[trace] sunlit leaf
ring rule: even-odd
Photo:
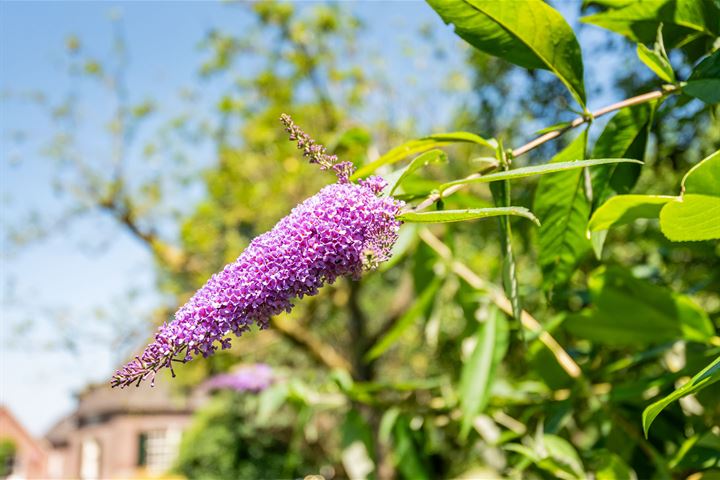
[[[371,349],[365,356],[365,360],[369,361],[379,357],[395,344],[402,336],[407,329],[412,325],[414,321],[424,313],[431,304],[442,281],[441,277],[435,277],[433,281],[427,286],[418,299],[414,301],[412,305],[398,320],[394,325]]]
[[[660,213],[660,223],[663,234],[672,241],[698,241],[716,239],[720,238],[720,196],[687,194],[680,198],[676,199],[665,206]]]
[[[461,437],[465,438],[469,432],[475,418],[484,408],[489,400],[490,388],[494,379],[495,372],[506,352],[508,347],[509,338],[507,321],[503,313],[494,307],[489,313],[487,319],[479,327],[475,337],[476,344],[472,354],[462,369],[459,390],[460,402],[463,415],[462,416]]]
[[[415,140],[410,141],[394,148],[374,161],[362,166],[352,175],[351,179],[356,179],[364,177],[374,172],[379,168],[383,166],[393,164],[410,156],[415,155],[436,148],[449,145],[453,143],[472,143],[490,148],[494,148],[493,143],[475,134],[467,132],[452,132],[446,133],[435,134]]]
[[[537,463],[540,467],[554,475],[558,478],[575,479],[581,480],[587,478],[582,462],[575,448],[566,440],[556,435],[544,434],[542,438],[543,447],[547,453],[546,457],[542,459]]]
[[[606,449],[594,449],[591,453],[592,469],[595,480],[637,480],[637,475],[627,464],[622,457]]]
[[[708,240],[720,238],[720,152],[719,150],[702,161],[688,172],[682,180],[683,195],[665,206],[660,213],[660,224],[663,234],[672,241],[691,241]]]
[[[398,215],[396,218],[404,222],[421,223],[445,223],[465,221],[500,216],[520,216],[529,219],[539,225],[537,218],[527,209],[523,207],[498,207],[496,208],[464,209],[460,210],[449,210],[422,212],[409,212]]]
[[[678,197],[669,196],[649,195],[618,195],[610,199],[594,212],[588,224],[589,231],[597,231],[606,230],[614,226],[618,226],[630,223],[641,218],[658,218],[662,207]]]
[[[712,104],[720,102],[720,50],[716,50],[715,52],[703,60],[696,66],[683,89],[683,93],[697,98],[708,104]]]
[[[695,304],[690,298],[633,276],[627,271],[618,267],[602,267],[591,274],[589,281],[592,307],[577,315],[570,315],[562,325],[574,335],[602,344],[616,346],[630,345],[635,346],[685,339],[700,342],[707,342],[714,336],[713,325],[704,310]]]
[[[433,163],[442,163],[447,161],[447,155],[441,150],[434,149],[419,155],[411,161],[411,163],[404,169],[403,169],[401,174],[390,188],[389,195],[392,195],[407,177],[419,169]]]
[[[639,160],[623,158],[603,158],[605,159],[582,160],[567,161],[517,168],[505,171],[485,175],[475,178],[457,180],[443,184],[438,188],[441,192],[453,186],[458,185],[493,182],[503,180],[507,180],[547,174],[596,166],[626,163],[643,164]]]
[[[672,67],[666,59],[658,52],[650,49],[643,44],[637,44],[637,54],[640,60],[649,68],[661,79],[669,83],[675,83],[675,76]]]
[[[643,427],[646,437],[650,427],[654,420],[661,411],[671,403],[687,395],[695,393],[708,386],[720,380],[720,357],[718,357],[704,369],[696,375],[687,383],[662,399],[648,406],[643,412],[642,419]]]
[[[720,32],[718,21],[720,9],[713,0],[651,0],[630,2],[624,6],[581,18],[581,21],[605,28],[625,36],[635,42],[650,43],[654,40],[659,25],[663,23],[666,42],[671,48],[684,40],[691,34],[701,34],[711,36],[717,36]]]
[[[491,55],[497,56],[528,69],[540,68],[552,71],[566,86],[581,106],[585,106],[585,92],[583,78],[583,67],[581,51],[572,29],[558,12],[541,0],[528,0],[521,2],[500,2],[493,0],[429,0],[430,4],[447,24],[453,24],[458,35],[476,48]]]
[[[681,184],[683,193],[720,196],[720,149],[701,161],[687,172],[683,178]]]

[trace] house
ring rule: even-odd
[[[43,441],[35,438],[22,426],[5,406],[0,405],[0,448],[3,452],[0,456],[5,457],[0,459],[3,463],[0,467],[0,477],[12,479],[35,479],[46,478],[47,456],[47,448]]]
[[[166,382],[158,381],[154,387],[144,385],[122,389],[111,389],[108,384],[90,386],[78,395],[77,409],[52,427],[45,438],[49,446],[47,466],[47,478],[63,479],[67,478],[92,479],[135,478],[165,478],[177,455],[182,432],[190,423],[193,411],[205,400],[204,393],[185,395],[173,393]]]

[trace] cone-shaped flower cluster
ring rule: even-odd
[[[223,390],[233,390],[239,392],[247,392],[258,393],[268,388],[275,380],[274,373],[271,367],[266,364],[254,364],[242,366],[229,373],[219,374],[212,377],[203,384],[203,389],[210,391]]]
[[[186,362],[199,355],[210,356],[220,347],[230,348],[229,333],[240,335],[254,324],[266,329],[272,316],[292,309],[294,299],[316,294],[321,286],[343,276],[358,278],[363,270],[374,268],[389,257],[400,223],[394,218],[403,204],[389,197],[378,196],[385,185],[381,178],[374,177],[356,184],[348,182],[348,167],[335,163],[338,180],[296,207],[270,231],[254,239],[238,259],[213,276],[187,303],[176,312],[174,320],[161,326],[155,335],[154,341],[134,360],[116,372],[112,380],[112,386],[126,386],[147,379],[154,380],[155,373],[162,367],[172,368],[173,361]]]

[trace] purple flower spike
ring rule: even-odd
[[[322,170],[332,168],[339,161],[336,155],[328,155],[324,146],[315,142],[312,138],[299,127],[294,122],[290,116],[286,114],[282,114],[279,119],[285,127],[289,135],[289,139],[296,142],[298,149],[303,150],[304,156],[308,158],[311,163],[319,164]],[[346,164],[352,165],[348,161]],[[338,175],[341,172],[337,171]]]
[[[272,369],[269,365],[263,364],[255,364],[242,366],[229,373],[215,375],[203,384],[203,388],[209,391],[222,390],[233,390],[239,392],[249,392],[258,393],[268,388],[275,380],[274,374]]]
[[[174,320],[161,326],[155,335],[155,340],[134,360],[116,372],[111,383],[122,387],[148,379],[153,380],[156,372],[163,367],[172,367],[173,361],[186,362],[199,355],[210,356],[220,347],[230,348],[229,333],[240,335],[255,323],[262,329],[267,328],[271,317],[284,311],[291,312],[294,299],[316,294],[324,283],[333,283],[338,277],[349,276],[357,279],[363,271],[374,268],[389,257],[400,223],[395,217],[403,203],[390,198],[377,196],[384,186],[384,181],[376,176],[357,184],[348,182],[349,167],[336,163],[339,182],[328,186],[295,208],[270,231],[254,239],[238,259],[213,276],[175,315]]]

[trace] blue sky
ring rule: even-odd
[[[52,177],[56,168],[41,152],[54,130],[45,110],[21,98],[32,92],[43,91],[54,105],[69,91],[77,90],[83,99],[81,115],[87,120],[78,129],[79,149],[86,158],[102,158],[110,149],[101,132],[113,105],[98,87],[68,79],[62,72],[66,37],[75,33],[89,53],[103,59],[111,52],[113,35],[110,15],[122,15],[130,62],[126,81],[132,100],[157,99],[159,120],[166,119],[185,108],[177,95],[183,87],[195,86],[200,97],[198,104],[211,110],[222,86],[212,82],[200,82],[196,71],[206,55],[197,46],[209,29],[241,30],[249,24],[244,8],[217,3],[177,2],[1,2],[0,9],[0,198],[2,234],[2,308],[0,315],[0,402],[8,405],[33,433],[42,434],[57,418],[73,409],[74,393],[90,382],[105,382],[126,353],[109,346],[105,325],[112,320],[128,331],[144,324],[150,311],[164,299],[155,293],[152,258],[143,247],[110,220],[98,214],[87,215],[43,239],[19,248],[7,241],[8,228],[22,226],[33,211],[50,220],[69,205],[52,191]],[[391,101],[398,120],[417,118],[420,131],[429,131],[446,125],[460,99],[443,93],[445,78],[452,71],[462,71],[463,46],[423,2],[346,2],[366,23],[365,33],[357,40],[358,66],[371,73],[382,71],[397,89]],[[417,31],[422,24],[433,24],[436,44],[449,53],[441,61],[431,56],[428,45],[418,41]],[[595,71],[587,75],[588,89],[603,84],[612,73],[611,58],[594,58]],[[215,152],[200,145],[178,145],[198,167],[212,162]],[[374,116],[388,103],[379,91],[374,104],[367,106],[364,115]],[[579,41],[585,46],[603,38],[598,30],[584,29]],[[568,18],[576,19],[577,2],[567,1],[556,4]],[[592,98],[591,108],[607,102],[607,92]],[[98,316],[98,307],[110,313],[110,319]],[[193,199],[181,198],[190,209]],[[70,342],[74,337],[91,341]]]

